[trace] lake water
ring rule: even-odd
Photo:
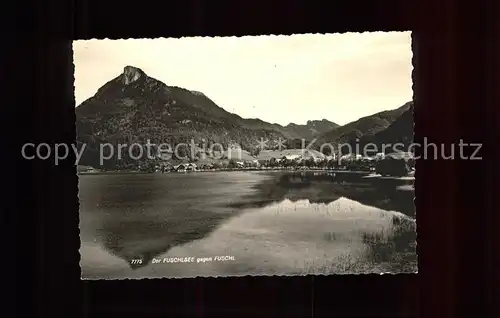
[[[203,172],[198,173],[81,175],[79,180],[81,256],[82,279],[94,279],[261,275],[288,275],[405,272],[416,272],[417,266],[415,220],[409,209],[414,205],[407,191],[397,191],[398,185],[390,185],[390,189],[382,192],[369,183],[337,181],[309,182],[281,173],[247,172]],[[182,258],[195,262],[179,263],[171,262],[171,258]],[[139,266],[130,264],[139,258],[143,263]],[[231,256],[221,261],[216,261],[216,256]],[[200,258],[206,258],[207,262],[197,263]]]

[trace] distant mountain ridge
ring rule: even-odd
[[[380,147],[383,144],[389,145],[401,144],[405,146],[403,147],[408,147],[414,142],[413,138],[414,132],[414,118],[413,114],[414,110],[414,106],[412,102],[405,105],[404,112],[392,122],[390,126],[374,135],[365,137],[362,141],[364,143],[373,143]]]
[[[324,119],[321,120],[308,120],[306,124],[302,125],[291,123],[284,127],[285,131],[291,135],[295,138],[303,138],[307,140],[311,140],[316,137],[340,126],[340,125]]]
[[[409,140],[413,140],[413,102],[410,101],[398,108],[391,110],[383,111],[372,115],[366,116],[347,124],[333,129],[319,136],[314,144],[318,147],[323,144],[329,143],[335,146],[342,144],[350,144],[353,149],[356,142],[361,148],[368,143],[387,143],[391,140]],[[388,132],[385,131],[390,128]]]

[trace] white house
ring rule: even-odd
[[[360,160],[362,159],[362,155],[358,154],[351,153],[349,154],[344,155],[339,159],[344,160]]]

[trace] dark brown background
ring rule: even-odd
[[[144,1],[115,3],[53,0],[32,6],[11,3],[16,12],[4,11],[2,41],[2,128],[4,132],[2,153],[4,209],[3,217],[7,224],[3,247],[2,265],[7,283],[3,300],[9,305],[17,304],[16,310],[29,310],[29,317],[94,317],[105,312],[107,317],[130,315],[137,317],[176,317],[180,315],[250,317],[419,317],[500,316],[498,305],[499,208],[495,204],[497,168],[494,159],[497,153],[494,142],[498,140],[499,65],[498,24],[493,25],[495,8],[482,6],[481,1],[456,3],[450,0],[386,1],[221,1],[163,1],[153,5]],[[299,277],[290,278],[268,277],[251,278],[80,282],[79,277],[77,180],[72,158],[62,165],[53,168],[49,162],[21,160],[20,145],[25,142],[71,142],[75,139],[71,39],[206,35],[211,36],[265,34],[315,33],[377,30],[414,30],[415,133],[417,142],[425,136],[432,142],[483,142],[482,161],[419,161],[416,186],[419,242],[420,270],[418,275]]]

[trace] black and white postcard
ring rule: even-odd
[[[77,168],[79,177],[81,279],[100,279],[218,277],[257,275],[321,275],[417,272],[415,193],[415,158],[413,149],[412,54],[410,32],[367,32],[334,34],[301,34],[289,36],[201,37],[114,40],[106,39],[80,40],[74,42]]]

